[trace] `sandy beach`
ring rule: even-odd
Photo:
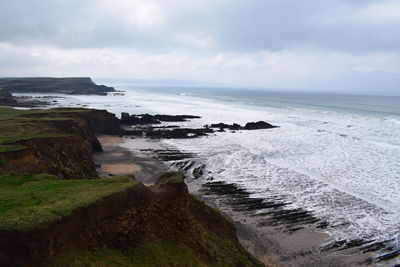
[[[136,179],[146,184],[153,184],[163,173],[168,171],[169,169],[164,163],[154,158],[154,154],[146,150],[154,146],[150,140],[146,139],[133,139],[124,137],[106,136],[99,136],[99,140],[102,145],[104,152],[95,154],[94,158],[99,170],[100,176],[104,177],[120,175],[133,174],[135,175]]]

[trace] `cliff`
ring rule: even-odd
[[[18,104],[17,100],[15,99],[14,98],[11,93],[4,89],[0,87],[0,106],[17,106]]]
[[[34,174],[43,173],[53,174],[63,179],[84,179],[97,177],[97,173],[92,156],[93,152],[100,152],[102,148],[95,134],[120,134],[122,130],[119,125],[119,120],[112,114],[102,110],[70,109],[30,110],[31,111],[0,108],[0,173],[15,174],[30,173]]]
[[[234,226],[215,210],[207,206],[190,195],[180,173],[169,173],[163,176],[164,181],[151,187],[147,187],[140,183],[135,183],[128,187],[77,209],[65,216],[44,226],[32,227],[27,229],[5,230],[0,231],[0,262],[8,266],[100,266],[187,266],[262,266],[259,262],[243,249],[237,240]],[[157,257],[158,253],[168,253],[161,257]],[[69,197],[73,198],[75,194],[71,193]]]
[[[52,93],[75,94],[90,94],[105,95],[109,92],[115,91],[114,88],[101,85],[96,85],[91,79],[87,77],[64,78],[35,77],[37,78],[0,78],[0,87],[10,92],[15,93]]]

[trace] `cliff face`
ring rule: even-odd
[[[2,160],[2,164],[0,164],[0,173],[20,174],[23,173],[47,173],[56,175],[60,178],[65,179],[85,179],[97,177],[97,173],[93,159],[92,153],[102,151],[102,148],[95,134],[120,134],[122,130],[119,125],[118,119],[112,114],[105,111],[97,110],[79,110],[57,109],[38,113],[28,113],[18,117],[22,122],[18,124],[17,118],[13,120],[14,128],[9,126],[16,136],[22,136],[22,138],[13,142],[8,142],[6,146],[20,147],[23,149],[12,150],[0,152]],[[27,139],[23,137],[27,132],[31,132],[35,133],[40,131],[41,135],[33,135]],[[4,124],[9,125],[9,121],[5,121]]]
[[[57,78],[41,77],[39,78],[4,78],[0,79],[0,87],[1,87],[13,93],[54,93],[77,94],[92,94],[105,95],[109,92],[115,91],[114,88],[101,85],[96,85],[91,79],[87,77],[67,78]]]
[[[35,138],[15,142],[10,145],[22,146],[26,149],[1,153],[5,163],[0,168],[0,173],[9,173],[14,174],[31,173],[35,174],[42,173],[47,173],[56,175],[60,178],[65,179],[85,179],[97,177],[97,173],[93,159],[92,153],[96,151],[101,151],[101,146],[96,137],[92,134],[88,125],[82,121],[62,121],[62,127],[76,125],[83,128],[71,127],[70,129],[75,130],[74,132],[68,131],[68,135],[63,137]]]
[[[0,232],[0,261],[8,266],[38,266],[46,262],[58,266],[82,266],[83,260],[76,251],[86,251],[90,254],[98,248],[104,248],[121,251],[128,251],[149,243],[156,244],[162,242],[169,242],[183,248],[187,249],[197,257],[199,261],[217,266],[261,266],[261,264],[244,250],[236,239],[234,226],[216,211],[189,195],[185,183],[183,181],[157,185],[150,188],[140,184],[132,188],[108,197],[87,207],[78,209],[72,214],[42,229],[34,229],[28,232],[10,231]],[[100,261],[105,266],[116,266],[115,262],[108,262],[105,258]],[[73,257],[76,264],[71,265],[70,260],[64,261],[65,257]],[[190,261],[183,266],[192,266]]]
[[[17,100],[13,98],[12,94],[6,90],[0,87],[0,106],[17,106],[18,104]]]
[[[88,122],[93,132],[97,134],[101,134],[120,135],[124,134],[125,131],[122,128],[120,124],[120,120],[113,114],[108,112],[105,110],[91,110],[90,112],[82,114]]]

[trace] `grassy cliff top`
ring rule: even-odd
[[[71,120],[74,113],[83,113],[91,110],[85,109],[63,109],[41,110],[21,110],[10,108],[0,107],[0,152],[14,151],[24,149],[24,146],[6,145],[22,140],[27,140],[37,138],[52,138],[69,136],[64,132],[60,132],[60,130],[51,126],[53,125],[47,122],[51,121]]]
[[[184,183],[184,181],[185,177],[183,172],[177,171],[172,171],[170,172],[164,173],[158,180],[156,184],[158,185],[173,184]]]
[[[39,175],[0,175],[0,230],[19,230],[28,229],[39,225],[57,220],[69,214],[77,208],[86,206],[109,195],[116,193],[135,186],[140,182],[132,181],[129,176],[122,176],[118,177],[89,180],[60,180],[53,176],[43,174]]]

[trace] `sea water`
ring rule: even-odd
[[[329,222],[329,226],[324,230],[337,239],[352,239],[385,240],[392,239],[394,243],[399,242],[400,230],[400,97],[278,92],[209,88],[143,87],[123,85],[116,88],[126,90],[125,96],[70,96],[59,99],[60,105],[70,105],[83,104],[95,108],[106,109],[119,115],[119,112],[200,115],[201,119],[193,120],[182,124],[191,127],[201,127],[206,124],[223,122],[245,124],[246,122],[263,120],[281,127],[265,130],[230,132],[219,132],[211,136],[192,139],[178,139],[164,140],[165,144],[179,149],[197,154],[200,162],[206,166],[206,170],[203,181],[211,177],[215,180],[238,184],[252,193],[254,197],[266,197],[278,194],[284,202],[289,203],[288,208],[302,208],[311,212],[320,219]]]

